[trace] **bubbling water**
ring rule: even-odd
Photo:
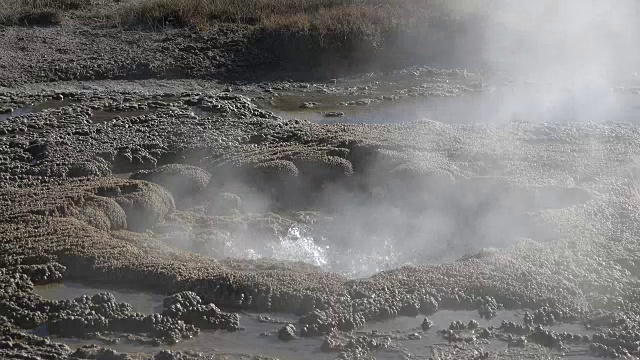
[[[268,245],[269,252],[266,256],[275,260],[285,261],[302,262],[313,265],[325,270],[330,270],[329,247],[322,247],[317,244],[311,236],[305,234],[305,232],[296,226],[292,226],[285,236],[281,237],[280,242],[272,243]]]
[[[371,245],[361,249],[349,248],[342,248],[337,244],[333,244],[327,238],[311,236],[309,229],[298,226],[293,226],[288,229],[287,234],[280,237],[279,241],[269,243],[265,245],[252,245],[227,243],[226,247],[232,250],[227,253],[229,257],[252,260],[267,259],[278,261],[297,262],[308,264],[325,271],[335,272],[351,278],[359,278],[369,276],[378,272],[395,268],[411,263],[402,253],[397,251],[393,239],[371,239]]]

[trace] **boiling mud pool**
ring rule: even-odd
[[[305,118],[313,121],[383,123],[409,121],[427,118],[450,123],[508,123],[516,121],[620,121],[640,124],[640,95],[613,93],[600,94],[600,98],[576,97],[569,93],[527,97],[503,91],[476,93],[455,97],[434,97],[408,98],[371,104],[367,106],[337,106],[338,101],[345,100],[331,97],[306,98],[299,96],[279,97],[270,108],[285,118]],[[307,263],[328,271],[336,271],[351,277],[362,277],[413,262],[407,248],[399,248],[392,238],[379,238],[359,250],[341,248],[324,239],[308,234],[304,229],[293,227],[278,242],[259,245],[251,244],[229,244],[225,256],[251,259],[268,258],[283,261],[297,261]],[[286,359],[334,359],[335,355],[320,352],[322,339],[301,339],[290,342],[283,342],[277,339],[277,330],[283,325],[260,322],[257,316],[265,314],[241,314],[241,325],[246,329],[235,333],[220,331],[201,333],[198,337],[184,341],[169,348],[179,350],[194,350],[208,355],[235,354],[263,355]],[[381,323],[368,324],[360,333],[370,335],[374,329],[380,333],[393,335],[397,340],[391,349],[373,354],[377,359],[427,359],[434,348],[451,346],[435,331],[447,327],[454,320],[468,321],[475,318],[482,326],[498,326],[502,320],[522,320],[516,313],[503,312],[490,321],[480,319],[476,312],[440,311],[429,318],[436,323],[434,329],[426,333],[419,331],[422,318],[399,318]],[[106,290],[72,283],[37,288],[36,292],[46,298],[57,300],[74,298],[106,291],[113,293],[118,301],[130,303],[135,311],[146,313],[160,312],[164,296],[135,292]],[[117,351],[135,353],[155,353],[163,348],[125,342],[104,345]],[[69,105],[66,101],[51,101],[20,109],[2,118]],[[555,331],[592,335],[579,325],[558,325],[550,328]],[[488,351],[509,351],[508,344],[499,340],[481,346]],[[319,109],[301,110],[291,105],[314,100],[321,104]],[[111,116],[132,116],[140,114],[112,113],[97,113],[96,121],[108,121]],[[74,347],[90,344],[94,341],[73,339],[55,339]],[[566,354],[576,358],[585,359],[590,358],[581,347]],[[271,318],[280,319],[285,322],[297,323],[297,318],[288,315],[268,314]],[[345,113],[343,118],[327,118],[321,112],[340,111]],[[406,340],[406,335],[420,332],[421,338],[417,340]],[[431,263],[455,260],[456,259],[426,259]],[[195,112],[201,117],[208,114]]]
[[[227,243],[225,251],[226,257],[255,260],[262,259],[272,259],[277,261],[300,262],[312,265],[326,271],[337,272],[349,277],[356,278],[368,276],[381,271],[393,269],[410,262],[394,249],[393,241],[389,239],[379,242],[373,239],[367,248],[353,249],[342,249],[322,238],[314,238],[303,229],[294,226],[288,230],[287,235],[282,237],[279,242],[257,243]]]
[[[539,236],[528,228],[515,226],[511,234],[505,232],[504,236],[487,237],[467,238],[457,237],[451,238],[437,235],[434,230],[423,236],[405,236],[397,231],[399,235],[375,237],[368,234],[360,234],[356,232],[347,232],[345,236],[326,238],[313,233],[308,228],[292,226],[285,236],[281,236],[279,241],[257,241],[253,239],[228,241],[223,248],[216,248],[216,252],[210,256],[222,259],[227,258],[257,260],[262,259],[272,259],[278,261],[306,263],[325,271],[335,272],[350,278],[364,278],[382,271],[390,270],[409,265],[449,263],[480,252],[487,254],[497,249],[507,247],[523,239],[543,239],[543,234]]]
[[[404,97],[393,101],[384,100],[366,105],[339,105],[344,102],[353,101],[367,97],[353,98],[329,95],[313,95],[309,96],[289,95],[274,97],[271,101],[262,103],[263,107],[286,119],[302,119],[320,123],[359,123],[376,124],[410,122],[426,119],[453,124],[487,124],[502,125],[523,122],[541,123],[548,122],[618,122],[640,124],[640,96],[629,92],[614,91],[608,88],[570,90],[566,89],[555,90],[502,88],[453,96]],[[306,102],[318,103],[317,107],[312,109],[301,109],[300,105]]]
[[[101,344],[120,352],[146,354],[153,354],[163,349],[194,351],[213,358],[223,356],[227,359],[244,359],[259,355],[273,357],[280,359],[334,359],[337,353],[325,353],[321,351],[322,338],[301,338],[286,343],[277,338],[277,331],[286,323],[298,324],[298,319],[293,315],[281,314],[240,313],[240,324],[245,329],[232,333],[224,331],[205,331],[196,337],[171,346],[153,346],[124,341],[113,344]],[[430,359],[437,350],[445,350],[455,345],[447,342],[437,331],[448,327],[451,322],[458,320],[465,322],[476,319],[481,327],[499,326],[502,321],[522,322],[522,314],[514,311],[501,311],[495,318],[488,320],[480,318],[476,311],[450,311],[442,310],[428,317],[435,325],[428,331],[422,331],[420,327],[424,317],[400,317],[387,321],[367,324],[364,328],[355,331],[352,336],[365,336],[375,339],[391,339],[391,347],[371,354],[377,359],[389,360],[404,359]],[[102,292],[112,292],[118,301],[131,304],[136,312],[149,313],[161,311],[163,296],[139,292],[96,288],[75,283],[67,282],[62,284],[36,287],[35,292],[45,298],[53,300],[71,299],[84,295],[92,295]],[[471,347],[511,357],[515,354],[520,354],[522,358],[528,358],[527,350],[511,349],[506,342],[494,339]],[[587,330],[580,324],[562,324],[547,327],[551,330],[558,332],[568,332],[592,336],[595,332]],[[586,347],[574,347],[564,354],[549,350],[535,350],[545,352],[552,356],[561,356],[583,359],[595,359],[586,352]],[[73,348],[96,343],[90,340],[59,338],[55,337],[51,340],[62,342]],[[275,321],[265,322],[259,318],[266,316]],[[40,329],[37,333],[42,336],[47,336],[46,330]],[[419,334],[419,338],[409,339],[409,335]]]
[[[501,125],[525,122],[539,123],[548,122],[620,122],[640,125],[640,95],[638,91],[616,91],[606,87],[583,89],[556,88],[546,89],[542,86],[537,88],[500,88],[452,96],[405,96],[395,100],[375,100],[365,105],[345,105],[346,103],[367,100],[367,96],[359,96],[324,94],[284,94],[268,100],[257,100],[260,106],[285,119],[303,119],[320,123],[358,123],[377,124],[410,122],[427,119],[453,124],[488,124]],[[41,103],[25,106],[7,114],[0,114],[0,120],[5,120],[11,117],[58,108],[74,104],[75,100],[48,100]],[[117,117],[130,117],[143,115],[153,110],[114,111],[95,110],[91,120],[97,123],[109,121]],[[210,116],[210,112],[195,106],[188,106],[193,114],[202,117]],[[316,107],[305,109],[299,108],[303,103],[317,103]],[[159,97],[164,101],[175,101],[178,97]]]

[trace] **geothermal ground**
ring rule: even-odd
[[[89,34],[80,27],[0,28],[0,143],[0,358],[37,359],[460,359],[637,358],[640,354],[640,89],[631,75],[612,86],[575,86],[478,70],[423,65],[313,81],[282,80],[283,73],[265,73],[251,80],[259,56],[246,47],[243,27],[230,26],[199,33],[182,30],[146,32],[101,29]]]

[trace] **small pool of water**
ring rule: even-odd
[[[277,338],[277,332],[284,324],[269,322],[262,322],[259,317],[266,316],[284,323],[298,324],[298,317],[287,314],[240,313],[240,323],[244,330],[231,333],[226,331],[203,331],[196,337],[184,340],[173,346],[152,346],[124,340],[113,344],[92,340],[69,338],[51,337],[52,340],[64,343],[74,349],[82,346],[94,344],[110,348],[119,352],[149,354],[154,354],[164,349],[179,350],[186,351],[191,350],[199,352],[206,356],[217,356],[225,354],[246,355],[254,356],[259,355],[269,356],[284,359],[295,359],[306,358],[323,360],[334,359],[334,354],[327,354],[320,351],[322,339],[299,339],[288,342],[283,342]],[[134,311],[147,314],[163,312],[162,302],[166,296],[127,290],[115,290],[97,287],[71,282],[35,287],[35,293],[47,299],[54,300],[65,300],[72,299],[85,295],[92,295],[103,292],[108,292],[114,295],[117,301],[131,304]],[[38,328],[35,333],[41,336],[48,336],[46,328]]]
[[[338,354],[321,352],[323,337],[311,338],[301,338],[286,342],[278,340],[277,333],[284,323],[292,323],[299,328],[297,316],[287,314],[257,313],[240,313],[240,324],[245,329],[232,333],[225,331],[203,331],[196,337],[184,340],[173,346],[158,346],[144,345],[124,339],[115,343],[102,343],[96,340],[51,337],[51,340],[64,343],[74,349],[86,345],[97,344],[120,352],[150,355],[166,349],[197,352],[212,358],[244,359],[259,355],[283,359],[334,359]],[[428,317],[434,322],[433,328],[425,332],[419,328],[425,316],[411,317],[398,317],[387,321],[368,323],[364,328],[355,330],[353,335],[358,336],[366,334],[371,337],[389,337],[393,339],[391,348],[371,353],[375,358],[387,360],[398,359],[429,359],[434,349],[446,349],[452,346],[436,331],[447,328],[451,322],[458,320],[465,322],[476,319],[482,327],[494,326],[499,327],[502,320],[522,322],[522,312],[502,311],[493,319],[481,319],[476,311],[454,311],[442,310]],[[111,292],[117,301],[130,303],[136,311],[144,313],[162,312],[163,295],[125,290],[113,290],[70,282],[59,284],[35,287],[35,292],[46,299],[61,300],[71,299],[84,295],[92,295],[102,292]],[[588,331],[580,324],[561,324],[546,327],[554,331],[593,335],[594,331]],[[471,346],[495,352],[509,352],[509,346],[505,341],[492,340]],[[592,359],[584,346],[574,346],[564,355],[582,359]],[[34,333],[40,336],[47,336],[46,327],[37,329]],[[411,340],[407,339],[407,335],[418,333],[420,338]],[[261,319],[266,316],[275,321],[266,322]],[[377,335],[372,335],[373,330],[377,331]],[[550,351],[554,356],[559,353]]]
[[[70,300],[85,295],[91,296],[103,292],[108,292],[114,295],[117,301],[128,303],[133,307],[132,311],[146,314],[150,314],[163,311],[162,303],[165,297],[164,295],[141,292],[124,290],[115,290],[89,286],[83,284],[72,282],[64,282],[62,283],[35,287],[34,292],[44,298],[51,300]]]
[[[121,111],[112,111],[98,110],[93,112],[93,114],[90,119],[94,123],[101,123],[113,120],[118,117],[123,117],[121,118],[140,116],[145,114],[149,112],[149,110],[143,110]]]
[[[393,359],[432,359],[427,355],[433,350],[439,348],[446,348],[454,345],[447,342],[437,331],[447,329],[451,323],[458,320],[467,323],[472,320],[478,321],[480,327],[500,327],[502,321],[511,321],[522,324],[522,316],[524,312],[516,311],[499,311],[496,317],[489,319],[484,319],[480,317],[477,311],[459,311],[441,310],[428,317],[435,324],[429,331],[422,331],[421,326],[425,316],[411,317],[399,317],[382,322],[367,323],[363,329],[358,329],[357,333],[369,333],[376,331],[383,336],[389,335],[402,337],[411,334],[418,334],[422,337],[418,340],[404,340],[399,342],[396,351],[386,353],[384,358]],[[478,340],[477,344],[469,346],[500,354],[510,359],[513,355],[506,354],[521,352],[511,348],[506,341],[496,339]],[[599,359],[590,353],[587,345],[569,345],[568,350],[563,354],[554,349],[544,349],[551,358],[560,357],[583,359]],[[595,331],[588,330],[581,324],[555,324],[544,328],[560,333],[565,332],[593,336]],[[516,358],[522,359],[539,358],[540,354],[536,354],[538,357],[522,355]],[[400,353],[405,357],[397,357]],[[526,350],[521,353],[526,354]]]
[[[55,100],[51,99],[46,101],[35,104],[27,105],[17,108],[13,112],[2,114],[0,114],[0,121],[6,120],[11,117],[23,115],[31,113],[40,112],[49,109],[56,109],[76,103],[74,100]]]
[[[459,320],[465,323],[474,320],[478,322],[480,327],[500,327],[502,321],[509,321],[519,323],[523,322],[524,311],[499,311],[496,317],[489,319],[485,319],[480,317],[477,311],[463,311],[441,310],[428,317],[434,324],[435,331],[448,328],[451,323]],[[375,322],[366,324],[362,331],[366,331],[377,330],[381,332],[398,331],[416,331],[420,329],[424,316],[412,317],[401,316],[394,319],[382,322]],[[565,332],[583,335],[593,335],[597,332],[593,330],[587,330],[583,324],[577,323],[560,323],[543,327],[546,329],[560,333]]]
[[[113,344],[98,344],[120,352],[146,354],[154,354],[164,349],[198,352],[205,356],[219,356],[227,354],[254,356],[260,355],[282,359],[310,359],[327,360],[335,358],[335,354],[329,354],[321,352],[322,339],[318,338],[311,339],[307,338],[298,339],[287,342],[282,341],[277,338],[277,331],[284,325],[260,322],[257,318],[258,314],[245,315],[241,313],[241,325],[246,329],[231,333],[224,331],[203,331],[196,337],[184,340],[172,346],[157,346],[143,345],[133,342],[123,341]],[[96,343],[95,341],[79,339],[70,339],[53,337],[52,340],[62,342],[71,347],[75,348]]]
[[[505,88],[490,91],[467,93],[457,96],[432,96],[404,97],[394,100],[386,100],[374,101],[367,105],[341,105],[346,98],[333,95],[286,95],[275,97],[268,101],[258,102],[262,107],[285,119],[301,119],[319,123],[359,123],[376,124],[410,122],[426,119],[453,124],[484,124],[503,125],[520,122],[542,123],[547,122],[619,122],[640,124],[640,96],[632,93],[615,92],[610,89],[584,90],[561,89],[557,90],[524,90]],[[305,103],[318,103],[312,108],[299,108]]]

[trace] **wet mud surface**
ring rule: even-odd
[[[229,356],[233,358],[250,357],[259,355],[282,359],[296,359],[304,354],[305,358],[316,359],[332,359],[336,356],[322,349],[327,349],[326,341],[321,338],[297,338],[290,341],[283,341],[278,338],[278,332],[285,324],[298,324],[298,317],[289,314],[251,313],[241,312],[242,328],[235,333],[204,331],[196,337],[170,346],[152,346],[125,339],[102,340],[101,344],[121,353],[135,354],[140,357],[153,355],[164,349],[175,351],[197,351],[202,356]],[[477,323],[478,328],[500,329],[506,327],[502,322],[521,323],[525,312],[515,311],[501,311],[489,319],[481,317],[477,311],[461,311],[441,310],[428,317],[430,328],[424,328],[425,317],[411,317],[403,316],[390,320],[370,323],[348,335],[349,339],[367,338],[371,340],[385,342],[386,346],[372,353],[378,359],[427,359],[439,351],[445,352],[458,345],[450,341],[443,332],[451,327],[453,323]],[[121,292],[103,288],[92,288],[79,283],[66,283],[35,287],[35,293],[49,300],[71,300],[83,295],[93,296],[102,292],[111,292],[117,300],[132,304],[133,310],[147,314],[162,311],[163,296],[132,291]],[[513,346],[506,337],[495,337],[461,344],[460,349],[467,347],[480,354],[484,351],[512,356],[525,353],[524,346]],[[592,359],[599,358],[590,354],[587,346],[582,344],[568,347],[562,350],[549,350],[547,355]],[[550,331],[591,336],[598,332],[582,324],[556,324],[545,327]],[[61,342],[74,349],[93,345],[97,341],[52,336],[52,340]],[[46,327],[33,330],[39,336],[48,336]],[[476,330],[469,330],[465,334],[471,337]]]
[[[609,91],[601,115],[618,108],[621,117],[598,115],[581,122],[527,119],[479,120],[483,124],[466,124],[456,120],[477,111],[473,98],[483,105],[496,86],[469,72],[423,68],[396,73],[413,79],[384,86],[385,75],[307,84],[292,82],[230,85],[204,81],[90,82],[27,85],[2,91],[0,107],[14,109],[0,124],[0,357],[65,358],[245,358],[392,359],[577,358],[638,356],[639,234],[637,177],[640,135],[634,119],[632,89]],[[397,111],[408,101],[432,110],[434,119],[418,120],[422,109],[400,120]],[[343,109],[371,109],[371,117],[347,112],[328,123],[312,114]],[[456,101],[466,101],[468,109],[460,109]]]
[[[457,94],[434,94],[422,96],[415,94],[402,98],[383,97],[370,99],[364,98],[321,96],[306,97],[302,96],[281,96],[264,103],[264,107],[284,118],[297,118],[319,123],[356,123],[377,124],[411,122],[424,119],[429,119],[452,124],[483,124],[506,125],[522,122],[573,122],[578,121],[640,123],[640,97],[633,94],[624,94],[608,91],[597,98],[598,104],[594,110],[593,103],[580,104],[579,96],[568,92],[566,100],[558,101],[555,94],[502,88],[481,92],[469,92]]]
[[[287,323],[297,323],[297,317],[287,314],[239,313],[242,323],[242,329],[234,332],[220,331],[204,331],[193,338],[184,340],[177,344],[169,346],[155,346],[125,339],[120,339],[116,342],[106,341],[99,343],[121,353],[139,354],[137,356],[152,356],[164,349],[169,349],[173,351],[194,351],[204,357],[217,356],[221,357],[226,355],[232,358],[263,356],[270,358],[289,359],[299,358],[303,353],[305,357],[317,359],[334,359],[331,355],[324,353],[320,350],[321,339],[303,338],[287,342],[279,340],[277,334],[279,329]],[[132,292],[121,293],[106,289],[96,289],[88,288],[78,284],[70,284],[36,289],[37,293],[48,299],[66,298],[79,293],[93,295],[100,292],[109,291],[120,301],[127,302],[133,306],[150,313],[157,312],[159,306],[161,313],[163,296],[152,295]],[[55,341],[63,342],[73,349],[79,348],[93,344],[96,340],[88,340],[54,337]],[[77,291],[70,291],[71,287]],[[159,303],[155,299],[159,297]]]
[[[428,119],[450,124],[487,124],[502,126],[518,123],[614,122],[638,124],[640,120],[640,98],[634,89],[614,88],[605,85],[580,88],[573,88],[548,82],[524,82],[514,83],[507,81],[486,83],[482,76],[465,71],[440,71],[430,68],[415,68],[410,71],[400,72],[395,75],[379,75],[360,78],[356,83],[344,80],[332,89],[318,88],[307,91],[285,88],[271,96],[256,96],[256,103],[286,119],[301,119],[324,124],[349,123],[383,124],[410,122]]]
[[[62,282],[49,285],[39,286],[34,289],[35,293],[45,299],[58,301],[61,300],[71,300],[86,295],[91,296],[103,292],[109,292],[114,295],[116,299],[131,305],[133,311],[145,314],[151,314],[162,311],[162,303],[165,297],[161,295],[148,293],[143,293],[129,290],[119,291],[110,289],[98,288],[93,288],[79,283],[67,282]]]

